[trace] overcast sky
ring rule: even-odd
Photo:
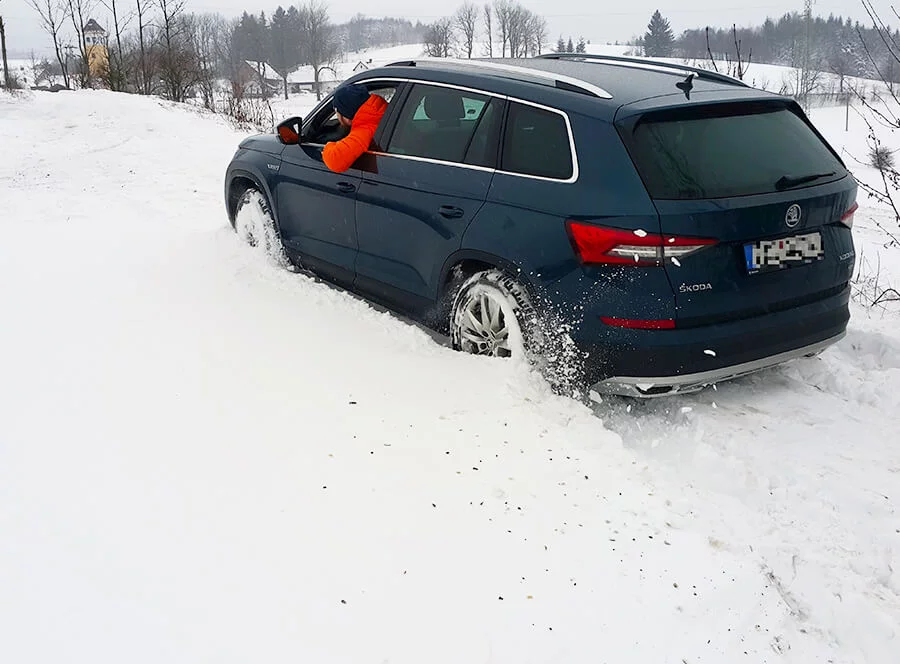
[[[676,33],[687,28],[706,26],[756,25],[769,16],[774,17],[793,10],[802,11],[802,0],[784,3],[762,0],[743,4],[738,0],[633,0],[615,3],[605,3],[601,0],[522,0],[523,5],[547,18],[554,42],[560,33],[577,39],[580,34],[594,42],[624,41],[644,31],[651,14],[657,7],[670,22]],[[49,40],[41,31],[36,13],[29,6],[26,0],[0,0],[0,13],[6,22],[8,48],[21,56],[32,49],[46,53]],[[331,0],[328,4],[334,22],[341,22],[358,13],[370,16],[399,16],[428,23],[438,17],[433,9],[427,9],[424,0]],[[237,16],[243,11],[271,13],[279,4],[256,0],[187,0],[188,10],[196,12],[218,12],[228,16]],[[863,21],[866,17],[859,0],[819,0],[814,6],[814,13],[828,16],[829,12]],[[886,20],[890,12],[888,1],[874,0]],[[449,14],[458,1],[429,4],[447,8]],[[100,10],[95,17],[102,24],[106,23],[105,10]],[[612,5],[608,11],[597,8],[603,4]],[[132,0],[119,0],[129,6]],[[285,7],[292,2],[285,0]]]

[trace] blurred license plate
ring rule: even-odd
[[[747,270],[750,274],[766,271],[776,270],[804,264],[812,263],[823,259],[825,254],[820,233],[817,232],[774,240],[764,240],[744,245]]]

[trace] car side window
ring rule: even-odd
[[[511,103],[507,120],[501,164],[501,170],[512,173],[562,180],[568,180],[574,174],[574,162],[569,139],[569,134],[564,117],[559,113],[519,103]]]
[[[463,162],[470,165],[491,168],[496,168],[499,141],[502,124],[504,102],[498,99],[492,99],[482,113],[480,121],[471,140]]]
[[[343,139],[350,132],[340,125],[330,97],[309,124],[309,128],[304,140],[309,143],[322,144]],[[396,91],[396,86],[386,87],[383,83],[369,86],[369,92],[380,96],[390,103]]]
[[[413,156],[458,163],[463,163],[468,148],[491,101],[490,96],[441,87],[417,84],[412,89],[399,115],[396,126],[387,149],[388,154]]]

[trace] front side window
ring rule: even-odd
[[[508,116],[504,141],[501,169],[506,172],[552,179],[567,180],[574,175],[574,161],[569,138],[569,133],[565,119],[562,115],[556,112],[519,103],[511,103]]]
[[[388,154],[419,157],[462,164],[481,123],[486,116],[486,110],[494,104],[489,96],[441,87],[418,84],[413,87],[399,115],[396,126],[387,149]]]
[[[329,97],[316,114],[309,122],[304,138],[305,143],[322,144],[343,139],[350,132],[340,125],[330,97]],[[390,104],[396,91],[395,85],[387,86],[383,83],[374,83],[370,84],[364,83],[368,88],[370,93],[378,95]]]

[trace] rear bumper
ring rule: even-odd
[[[658,396],[695,391],[711,384],[751,373],[797,358],[818,353],[844,336],[849,317],[849,287],[832,297],[792,309],[723,324],[672,330],[628,330],[608,329],[600,342],[578,344],[587,353],[586,381],[598,392],[644,397]]]
[[[844,331],[834,337],[794,350],[740,364],[703,372],[675,376],[643,377],[615,376],[595,384],[592,389],[601,393],[644,398],[648,398],[695,392],[713,384],[747,375],[795,359],[818,354],[845,336]]]

